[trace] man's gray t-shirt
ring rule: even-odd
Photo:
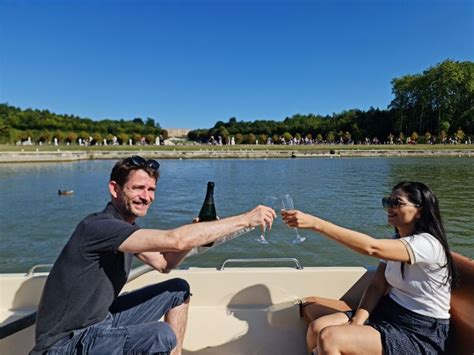
[[[65,336],[69,335],[71,331],[87,327],[103,320],[107,315],[109,308],[120,292],[126,281],[130,270],[133,254],[118,252],[118,246],[140,227],[126,222],[110,202],[103,211],[89,215],[79,223],[70,239],[63,249],[53,267],[46,282],[40,302],[38,312],[36,328],[36,343],[34,351],[43,351]]]

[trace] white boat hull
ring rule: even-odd
[[[143,268],[132,270],[131,279],[124,288],[123,293],[176,277],[186,279],[191,286],[192,297],[190,305],[188,325],[183,347],[183,354],[257,354],[261,355],[272,354],[307,354],[305,339],[307,321],[313,319],[320,305],[330,305],[331,309],[356,305],[373,274],[370,270],[360,267],[311,267],[299,269],[285,267],[245,268],[238,267],[221,270],[210,268],[193,268],[186,270],[175,270],[168,274],[161,274],[155,271],[144,272]],[[0,274],[0,354],[5,355],[27,354],[34,344],[34,324],[13,334],[10,324],[27,319],[36,310],[47,275],[42,273],[33,275],[17,274]],[[461,279],[461,287],[454,289],[451,298],[451,322],[448,354],[472,355],[474,351],[474,269],[474,261],[453,252],[453,259]],[[335,299],[325,304],[321,298]]]
[[[368,270],[360,267],[318,267],[301,269],[274,267],[270,268],[230,268],[220,271],[209,268],[192,268],[188,270],[176,270],[167,275],[152,271],[144,274],[127,284],[124,288],[124,292],[176,277],[182,278],[190,282],[192,295],[187,329],[183,354],[306,354],[305,337],[307,323],[300,315],[300,305],[306,297],[314,295],[335,298],[347,297],[355,299],[359,298],[366,281],[364,275]],[[36,309],[47,274],[40,274],[29,277],[17,274],[3,274],[0,279],[2,294],[1,310],[2,324],[16,316],[21,316]],[[34,345],[34,325],[0,340],[0,354],[26,354]]]

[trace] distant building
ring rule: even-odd
[[[188,133],[192,130],[191,129],[183,128],[164,128],[168,133],[168,137],[171,138],[176,138],[187,137]]]

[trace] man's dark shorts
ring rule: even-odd
[[[47,354],[87,354],[91,355],[98,354],[169,354],[176,345],[177,341],[173,330],[167,323],[159,320],[169,310],[184,303],[190,295],[189,285],[185,280],[176,278],[157,284],[153,285],[119,296],[114,303],[106,319],[89,327],[71,332],[70,336],[60,340],[50,348]]]

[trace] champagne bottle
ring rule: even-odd
[[[207,185],[207,190],[205,199],[198,216],[199,218],[199,222],[203,222],[216,220],[217,216],[214,201],[214,195],[213,197],[214,189],[214,182],[209,181]],[[210,247],[214,244],[211,242],[202,246]]]

